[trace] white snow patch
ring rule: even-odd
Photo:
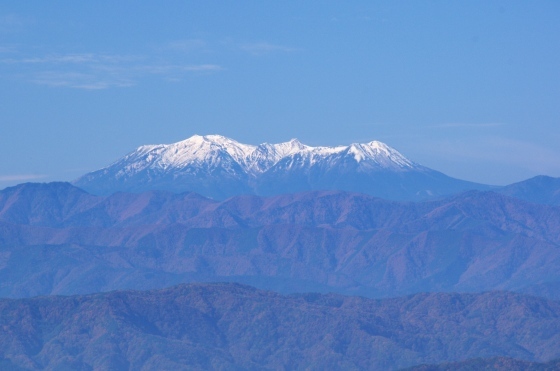
[[[375,141],[367,143],[354,143],[348,146],[338,146],[332,147],[322,146],[314,147],[303,144],[296,139],[281,143],[275,144],[264,143],[257,146],[244,144],[220,135],[195,135],[182,141],[170,144],[146,145],[140,147],[105,169],[117,167],[118,176],[135,173],[147,168],[168,170],[183,169],[191,166],[213,168],[221,167],[233,173],[237,165],[241,170],[253,175],[265,172],[284,159],[288,159],[287,168],[298,166],[311,166],[323,162],[328,165],[336,164],[337,160],[344,156],[351,156],[358,164],[367,163],[373,166],[388,169],[401,169],[414,168],[418,166],[394,149],[381,142]]]

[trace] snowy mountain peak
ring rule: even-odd
[[[84,175],[73,183],[92,193],[107,194],[117,191],[169,190],[175,192],[193,191],[211,197],[221,199],[240,194],[252,194],[267,195],[323,189],[334,189],[365,193],[385,198],[415,200],[450,193],[455,190],[470,189],[476,185],[447,177],[443,174],[414,163],[386,144],[376,141],[337,146],[308,146],[295,139],[276,144],[264,143],[257,145],[244,144],[220,135],[195,135],[177,143],[141,146],[109,166]]]
[[[240,179],[255,178],[270,171],[279,172],[288,171],[309,172],[313,166],[318,166],[323,170],[336,167],[349,160],[355,161],[359,169],[366,171],[384,170],[399,171],[417,170],[423,168],[409,160],[394,149],[381,142],[355,143],[348,146],[324,147],[314,147],[306,145],[294,138],[286,142],[273,144],[263,143],[257,146],[241,143],[221,135],[195,135],[176,143],[141,146],[111,165],[94,173],[86,174],[82,179],[94,179],[99,174],[106,176],[112,175],[116,180],[133,179],[140,174],[148,174],[149,179],[163,177],[172,179],[190,174],[189,176],[213,176],[221,174]]]
[[[283,143],[289,145],[290,147],[295,148],[303,149],[309,146],[307,146],[303,144],[296,138],[292,138],[290,141]]]
[[[195,135],[187,139],[170,145],[153,146],[159,150],[160,160],[159,165],[165,168],[170,167],[183,167],[204,162],[217,163],[226,154],[236,162],[242,162],[247,156],[255,150],[256,146],[246,145],[226,137],[218,135],[207,135],[205,136]]]
[[[377,141],[372,141],[364,144],[356,143],[351,144],[348,148],[348,153],[352,154],[357,162],[366,161],[373,161],[382,166],[383,167],[388,167],[413,168],[418,166],[394,149],[384,143]]]
[[[116,166],[120,168],[117,172],[118,177],[148,169],[171,171],[188,168],[193,166],[209,169],[221,168],[228,172],[233,174],[241,171],[253,176],[266,172],[284,159],[288,159],[289,167],[298,166],[311,166],[318,163],[333,163],[333,157],[350,156],[359,164],[363,162],[376,168],[400,170],[414,168],[418,166],[394,149],[381,142],[375,141],[367,143],[354,143],[348,146],[324,147],[314,147],[306,145],[294,138],[289,141],[275,144],[264,143],[257,146],[244,144],[220,135],[195,135],[177,143],[154,145],[143,145],[106,169]],[[300,160],[292,160],[296,155]]]

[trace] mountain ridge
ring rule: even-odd
[[[554,205],[560,206],[560,178],[556,178],[548,176],[540,175],[523,181],[514,183],[501,188],[497,191],[502,194],[535,203]]]
[[[110,165],[99,170],[86,174],[75,180],[74,184],[92,193],[104,195],[117,191],[140,192],[148,190],[166,190],[176,192],[193,191],[212,198],[220,199],[243,194],[271,195],[312,190],[324,190],[331,189],[365,193],[385,198],[399,200],[422,200],[469,189],[490,189],[490,186],[455,179],[411,161],[396,150],[381,142],[376,141],[331,147],[314,147],[303,144],[296,139],[276,144],[247,145],[220,135],[194,136],[179,142],[165,145],[141,146]]]
[[[560,302],[507,292],[489,292],[477,294],[433,293],[377,300],[333,294],[311,294],[284,295],[239,284],[217,283],[209,284],[197,283],[147,291],[118,291],[81,296],[53,296],[14,300],[0,299],[0,366],[29,369],[259,369],[349,369],[394,370],[421,364],[458,361],[479,357],[513,357],[521,360],[545,362],[559,357]]]
[[[237,281],[283,292],[304,291],[332,291],[376,297],[425,291],[473,291],[503,289],[539,294],[551,298],[560,298],[558,267],[560,263],[560,207],[534,204],[492,192],[471,191],[445,199],[419,203],[389,201],[366,195],[339,191],[318,191],[267,197],[244,195],[217,202],[194,193],[177,194],[161,191],[152,191],[140,194],[118,193],[108,196],[91,195],[69,184],[49,184],[27,184],[0,192],[0,294],[11,297],[55,293],[82,293],[128,288],[154,288],[181,282],[204,281]]]
[[[147,155],[149,160],[160,155],[160,161],[156,161],[153,165],[165,168],[169,167],[176,168],[186,167],[192,163],[217,160],[217,156],[225,152],[241,166],[245,171],[251,175],[264,172],[286,157],[297,155],[308,158],[310,162],[321,160],[320,157],[347,152],[351,154],[357,162],[366,161],[377,161],[381,167],[400,168],[420,168],[420,165],[414,163],[392,148],[381,142],[373,141],[366,143],[353,143],[349,145],[329,147],[321,146],[315,147],[306,145],[294,138],[289,141],[275,144],[265,143],[258,145],[248,145],[220,135],[194,135],[189,138],[179,142],[165,145],[149,145],[141,146],[127,156],[136,155],[140,156]]]

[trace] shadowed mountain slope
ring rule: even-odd
[[[70,297],[44,297],[14,300],[0,299],[0,364],[27,369],[156,369],[356,369],[391,370],[426,363],[450,362],[479,357],[507,357],[543,362],[560,356],[560,303],[512,293],[494,292],[479,294],[419,294],[407,297],[379,300],[333,295],[308,294],[287,296],[233,284],[190,284],[149,292],[129,291]]]
[[[218,202],[190,193],[180,195],[163,192],[150,192],[139,194],[118,193],[107,197],[94,196],[65,183],[19,185],[0,192],[0,296],[16,297],[51,294],[76,294],[127,288],[148,289],[195,281],[236,281],[283,292],[330,291],[374,297],[392,296],[427,291],[462,291],[513,290],[556,298],[560,297],[560,208],[528,203],[491,192],[469,192],[446,199],[422,203],[403,203],[388,201],[365,195],[333,191],[313,192],[269,197],[241,196]]]
[[[554,178],[546,176],[538,176],[533,178],[520,182],[509,185],[499,189],[498,192],[505,195],[536,203],[560,206],[560,178]]]
[[[496,358],[482,359],[473,359],[460,362],[446,363],[435,365],[420,365],[404,369],[401,371],[555,371],[560,369],[560,360],[554,360],[546,363],[525,361],[521,360],[503,357],[494,357]]]

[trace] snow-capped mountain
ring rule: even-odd
[[[106,194],[121,191],[142,191],[154,189],[178,192],[193,191],[218,199],[240,194],[257,194],[266,195],[318,189],[336,189],[366,193],[391,199],[418,200],[468,189],[485,189],[485,186],[451,178],[413,162],[394,149],[383,143],[377,141],[332,147],[315,147],[304,145],[295,138],[285,143],[252,145],[244,144],[220,135],[195,135],[185,140],[171,144],[141,146],[109,166],[85,175],[73,182],[91,193]]]
[[[201,169],[209,169],[223,168],[226,172],[235,173],[240,171],[253,176],[264,173],[283,160],[287,167],[310,166],[321,162],[332,163],[341,157],[351,157],[358,163],[366,163],[372,167],[397,170],[418,167],[413,163],[395,150],[383,143],[375,141],[364,144],[352,144],[348,146],[326,147],[312,147],[303,144],[296,139],[287,142],[276,144],[263,143],[258,146],[243,144],[231,139],[218,135],[211,135],[203,136],[196,135],[183,141],[166,145],[148,145],[140,147],[108,168],[114,168],[117,164],[120,169],[116,174],[117,177],[125,177],[146,169],[169,171],[178,171],[194,166]]]

